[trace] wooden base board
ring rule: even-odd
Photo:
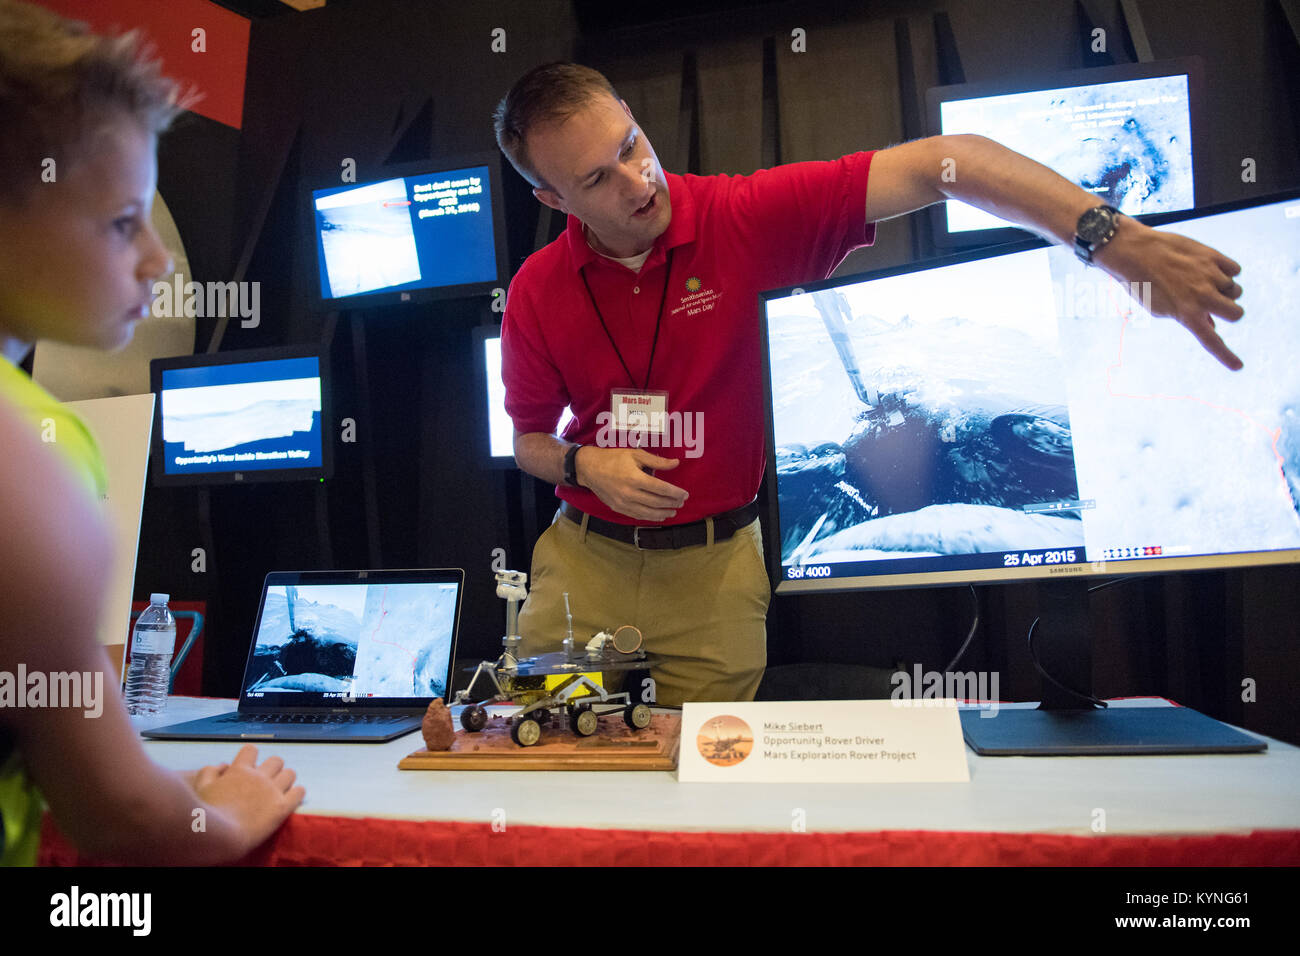
[[[667,770],[676,769],[680,732],[680,714],[653,714],[651,726],[639,731],[629,728],[618,714],[601,717],[599,732],[586,739],[573,733],[565,722],[553,720],[543,727],[541,740],[531,747],[520,747],[511,740],[508,718],[494,715],[482,732],[474,733],[458,730],[451,749],[447,751],[418,750],[398,761],[399,770]]]

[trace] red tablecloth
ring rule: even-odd
[[[1089,837],[999,833],[904,831],[832,833],[736,833],[574,829],[512,825],[497,833],[488,824],[296,815],[270,841],[241,862],[258,866],[466,865],[771,866],[775,865],[1170,866],[1300,865],[1300,830],[1258,831],[1245,835],[1165,837],[1095,835]],[[46,814],[38,863],[46,866],[95,865],[68,844]]]

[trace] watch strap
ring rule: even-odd
[[[567,486],[580,488],[585,487],[579,484],[576,473],[576,454],[583,445],[575,443],[570,445],[564,457],[564,482]]]
[[[1086,264],[1092,265],[1096,252],[1105,246],[1116,234],[1118,226],[1118,218],[1121,214],[1119,210],[1105,203],[1083,212],[1078,220],[1074,237],[1074,250],[1077,257]],[[1108,233],[1093,242],[1088,241],[1082,236],[1080,231],[1084,218],[1099,209],[1108,210],[1110,214],[1111,227]]]

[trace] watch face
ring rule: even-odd
[[[1102,205],[1089,210],[1082,214],[1077,225],[1078,236],[1086,243],[1093,245],[1105,239],[1114,231],[1116,212],[1112,207]]]

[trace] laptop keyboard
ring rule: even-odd
[[[411,720],[412,716],[363,714],[276,714],[260,715],[235,713],[216,719],[216,723],[299,724],[327,724],[336,723],[359,724],[391,724]]]

